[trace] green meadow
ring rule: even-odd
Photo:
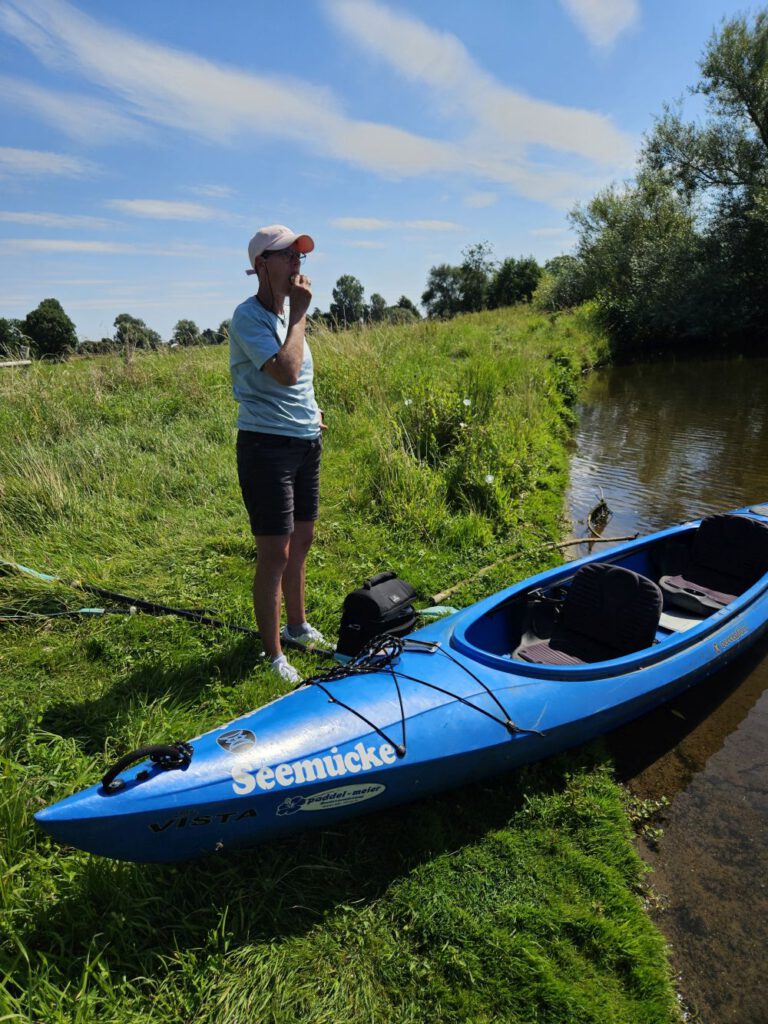
[[[0,614],[30,617],[0,624],[0,1021],[188,1024],[502,1022],[549,1024],[658,1024],[678,1019],[663,940],[643,910],[643,869],[633,847],[629,803],[600,744],[482,784],[233,855],[173,866],[146,866],[103,860],[52,843],[33,823],[34,810],[100,778],[113,759],[141,744],[187,738],[279,695],[253,638],[168,617],[58,615],[94,601],[72,590],[8,572],[0,576]],[[459,589],[449,600],[459,607],[556,562],[565,526],[563,509],[574,409],[583,373],[609,353],[587,310],[550,316],[517,308],[418,324],[313,335],[317,390],[326,421],[321,521],[308,565],[309,620],[333,635],[344,595],[377,570],[394,569],[417,588],[421,601],[498,561],[496,568]],[[178,607],[211,610],[233,623],[253,625],[249,594],[255,559],[234,468],[235,414],[224,347],[82,358],[0,374],[0,558]],[[308,655],[291,656],[305,676],[317,667]]]

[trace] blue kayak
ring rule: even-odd
[[[539,574],[401,639],[381,637],[348,664],[318,676],[276,701],[187,742],[141,749],[116,763],[101,782],[36,813],[36,821],[58,841],[103,856],[140,862],[171,862],[250,845],[313,826],[322,826],[510,770],[585,742],[647,712],[718,669],[758,639],[768,626],[768,506],[755,506],[674,527]]]

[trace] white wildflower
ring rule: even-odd
[[[496,477],[492,474],[486,474],[484,479],[486,483],[490,484],[494,482],[495,478]]]
[[[466,398],[464,399],[463,400],[463,405],[467,407],[471,406],[471,399],[467,398]]]
[[[413,404],[413,400],[409,398],[405,398],[404,403],[406,406],[410,406]]]
[[[466,428],[467,425],[466,422],[461,422],[460,421],[459,426],[461,429]]]

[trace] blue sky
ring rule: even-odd
[[[246,244],[259,225],[278,222],[313,235],[318,246],[305,266],[313,281],[314,303],[327,310],[336,279],[349,272],[392,304],[403,293],[418,302],[431,265],[458,262],[466,245],[489,240],[498,257],[533,254],[541,262],[570,248],[567,211],[605,185],[630,178],[641,138],[663,106],[695,82],[703,46],[722,19],[751,8],[728,0],[300,0],[291,4],[276,0],[138,0],[128,5],[111,0],[0,0],[0,317],[22,317],[44,297],[58,297],[84,339],[112,335],[115,315],[128,311],[167,337],[180,317],[215,328],[250,291]]]

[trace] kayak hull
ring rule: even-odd
[[[389,668],[304,687],[189,741],[194,751],[188,766],[166,770],[149,760],[123,771],[114,793],[97,784],[36,813],[36,821],[58,841],[102,856],[140,862],[171,862],[234,849],[403,803],[489,776],[505,773],[588,741],[642,715],[716,671],[756,641],[768,627],[768,576],[728,606],[682,633],[663,636],[648,650],[609,662],[567,668],[526,664],[502,650],[492,624],[521,594],[572,575],[579,565],[598,560],[637,564],[649,544],[697,525],[687,524],[534,577],[414,633]]]

